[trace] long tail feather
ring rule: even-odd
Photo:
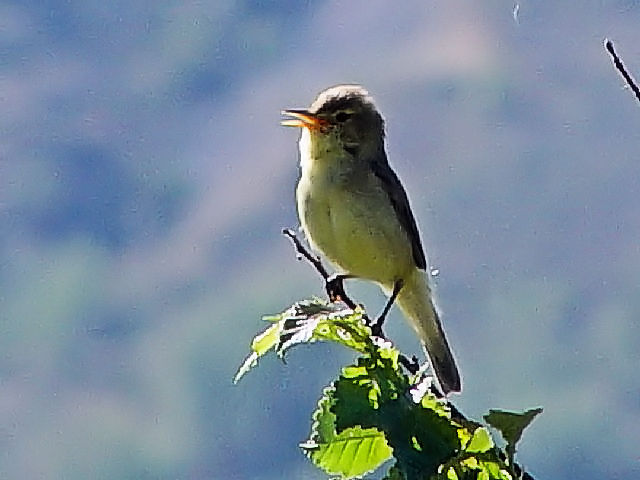
[[[444,394],[461,391],[461,380],[454,358],[443,331],[437,310],[431,298],[431,292],[424,272],[416,269],[410,277],[405,280],[403,287],[398,296],[396,302],[418,335],[423,344]]]

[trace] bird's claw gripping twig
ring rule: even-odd
[[[346,304],[349,308],[354,309],[356,308],[356,304],[348,297],[344,289],[344,280],[352,277],[346,275],[332,275],[325,279],[325,288],[331,302],[341,301]]]
[[[305,258],[319,273],[325,282],[325,289],[331,302],[341,301],[354,311],[357,307],[356,303],[351,300],[345,292],[343,283],[344,279],[351,278],[349,275],[329,275],[322,263],[320,259],[309,252],[300,241],[292,229],[284,229],[282,233],[286,236],[290,238],[299,256]],[[364,317],[368,323],[368,318]]]

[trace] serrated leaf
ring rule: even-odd
[[[458,436],[460,443],[463,447],[465,447],[471,439],[472,435],[467,428],[462,427],[457,429]]]
[[[276,352],[279,357],[283,358],[287,350],[293,346],[303,343],[306,343],[313,339],[313,333],[321,319],[319,316],[313,317],[296,317],[286,318],[282,324],[281,334],[276,348]]]
[[[483,453],[493,448],[494,444],[489,432],[483,427],[478,427],[474,432],[470,442],[465,449],[466,452],[471,453]]]
[[[252,368],[257,365],[257,360],[275,346],[279,340],[279,335],[281,327],[279,323],[275,323],[259,334],[254,338],[251,344],[252,353],[250,353],[239,368],[233,380],[235,384]]]
[[[446,475],[447,480],[459,480],[459,478],[454,468],[452,467],[450,467],[447,471],[447,477]]]
[[[441,399],[436,397],[433,393],[427,392],[422,398],[420,403],[423,408],[430,410],[436,413],[440,416],[447,419],[451,419],[451,411],[449,407],[446,402]]]
[[[349,479],[359,477],[374,470],[391,457],[392,451],[388,445],[383,434],[374,428],[364,429],[358,426],[344,430],[326,443],[321,443],[312,448],[304,447],[314,464],[321,468],[330,475],[339,475],[345,479]]]
[[[281,357],[295,345],[320,341],[334,341],[362,353],[356,364],[344,368],[338,380],[325,390],[313,415],[312,431],[308,441],[300,445],[310,459],[329,474],[349,478],[359,477],[376,469],[393,454],[397,462],[389,470],[384,480],[422,480],[428,478],[455,480],[513,480],[516,469],[513,462],[514,448],[524,429],[542,409],[535,409],[521,414],[492,410],[485,418],[490,425],[500,430],[507,441],[507,462],[500,454],[487,430],[468,420],[444,399],[436,397],[430,387],[431,379],[418,373],[409,377],[399,365],[399,352],[389,341],[371,336],[371,330],[363,321],[364,312],[359,308],[352,310],[342,304],[313,299],[296,303],[279,315],[263,318],[272,324],[252,340],[250,353],[235,375],[235,383],[255,365],[260,357],[273,350]]]
[[[499,480],[512,480],[512,476],[504,469],[500,465],[497,461],[482,461],[480,464],[484,471],[486,471],[489,476],[488,478]]]
[[[483,417],[488,424],[499,431],[507,443],[514,449],[517,442],[519,441],[524,430],[532,421],[535,417],[544,410],[541,408],[535,408],[522,413],[497,410],[490,410],[488,414]]]
[[[353,310],[343,307],[328,314],[318,325],[314,332],[314,338],[325,341],[334,341],[359,352],[363,353],[371,349],[373,345],[370,328],[364,324],[363,315],[364,312],[360,309]]]
[[[312,429],[309,441],[305,444],[301,445],[303,449],[310,445],[317,446],[318,444],[327,443],[336,436],[336,429],[335,422],[336,418],[335,415],[331,410],[335,388],[331,386],[324,389],[322,398],[318,401],[318,406],[312,416]]]
[[[247,372],[257,364],[258,355],[253,351],[245,360],[238,370],[233,380],[234,384],[238,382]]]
[[[414,478],[418,471],[426,476],[434,474],[440,464],[453,456],[460,447],[458,428],[444,412],[444,405],[434,397],[418,404],[414,403],[410,395],[410,382],[391,357],[385,358],[373,356],[359,358],[356,366],[347,367],[340,378],[334,384],[333,401],[331,410],[336,416],[336,428],[338,432],[357,426],[365,428],[375,427],[384,433],[389,445],[393,448],[399,466],[411,468],[411,472],[402,472],[409,478]]]
[[[253,340],[251,345],[251,349],[258,355],[258,357],[263,355],[271,349],[277,344],[280,332],[280,325],[276,323],[272,325],[260,334],[256,336]]]
[[[327,303],[321,300],[315,299],[296,303],[284,313],[281,323],[282,327],[279,343],[276,347],[276,351],[279,356],[283,356],[289,348],[302,343],[312,342],[317,340],[334,341],[363,353],[372,347],[371,330],[363,323],[363,311],[359,309],[353,310],[340,303]]]
[[[234,383],[238,382],[249,370],[257,364],[258,359],[273,349],[279,356],[283,358],[287,350],[296,345],[321,340],[335,341],[363,353],[373,347],[370,328],[365,325],[363,321],[364,312],[360,309],[353,310],[340,303],[328,303],[319,299],[312,299],[295,303],[281,314],[262,317],[273,324],[260,333],[251,342],[251,352],[240,367],[234,378]]]

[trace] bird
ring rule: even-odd
[[[461,391],[460,375],[440,321],[440,314],[435,304],[427,270],[428,266],[417,225],[404,187],[388,161],[385,145],[385,122],[368,91],[360,85],[345,84],[328,88],[319,94],[308,109],[284,109],[282,125],[302,128],[299,141],[300,175],[296,190],[296,204],[301,228],[311,248],[325,257],[340,272],[339,279],[356,278],[377,283],[389,299],[376,327],[380,328],[391,305],[395,302],[417,334],[429,359],[434,373],[444,394]]]

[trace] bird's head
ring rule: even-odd
[[[309,132],[312,142],[333,143],[353,157],[367,156],[384,147],[384,122],[367,91],[359,85],[339,85],[321,92],[308,109],[285,109],[282,114],[292,118],[282,121],[282,125],[306,128]]]

